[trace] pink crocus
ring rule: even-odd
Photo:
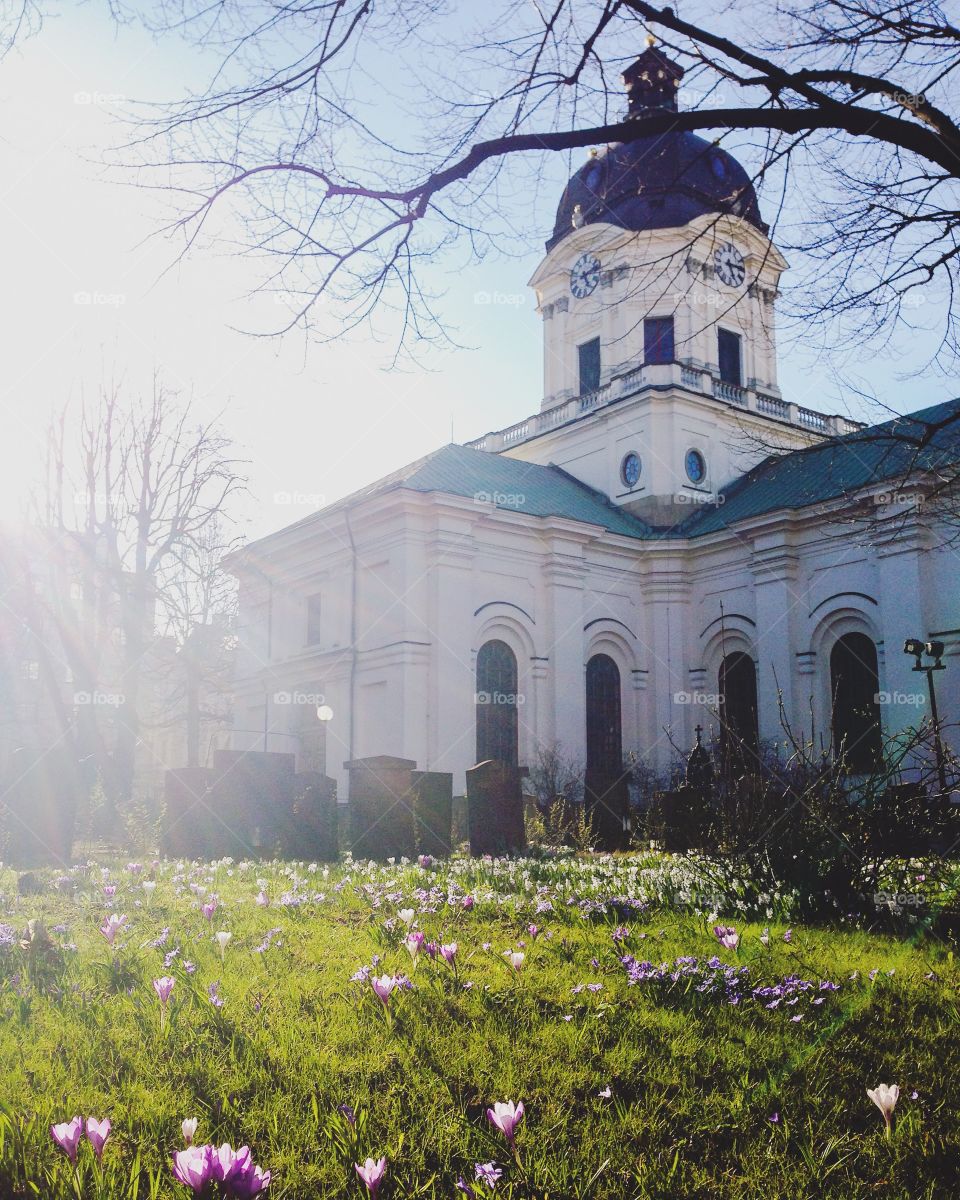
[[[112,914],[105,918],[99,929],[107,941],[109,945],[113,946],[116,935],[119,931],[128,921],[128,917],[124,914],[122,915]]]
[[[371,977],[371,985],[375,994],[386,1008],[389,1004],[389,999],[396,986],[396,978],[390,975],[385,974],[379,978],[375,976]]]
[[[78,1149],[83,1133],[83,1120],[81,1116],[76,1116],[69,1121],[49,1126],[51,1135],[56,1144],[66,1153],[72,1163],[76,1165]]]
[[[153,980],[153,986],[163,1007],[167,1006],[176,981],[173,977],[165,976]]]
[[[416,961],[418,955],[425,939],[425,935],[420,931],[412,931],[406,938],[404,943],[413,960]]]
[[[201,906],[201,911],[203,915],[207,920],[212,922],[212,919],[218,907],[217,902],[215,898],[212,898]]]
[[[524,1115],[524,1106],[522,1102],[516,1104],[512,1102],[496,1102],[492,1108],[487,1110],[487,1115],[490,1122],[501,1131],[509,1143],[513,1144],[517,1127]]]
[[[462,901],[462,909],[469,910],[474,907],[475,901],[473,895],[465,895]]]
[[[206,1145],[191,1146],[184,1150],[175,1152],[173,1156],[173,1174],[179,1182],[191,1188],[195,1194],[200,1195],[213,1180],[213,1147]]]
[[[528,927],[528,933],[531,939],[532,940],[536,940],[537,936],[539,935],[540,931],[539,927],[534,924],[530,924]]]
[[[86,1134],[89,1141],[92,1146],[98,1162],[102,1160],[103,1151],[111,1131],[111,1122],[109,1118],[99,1120],[93,1117],[88,1117],[86,1123]]]
[[[735,950],[739,943],[739,935],[735,927],[720,925],[716,925],[713,930],[714,934],[722,946],[726,949],[731,950]]]
[[[386,1173],[387,1161],[386,1157],[382,1157],[378,1160],[368,1157],[363,1165],[355,1164],[355,1170],[367,1188],[371,1197],[375,1198]]]
[[[452,942],[447,944],[442,944],[439,949],[440,954],[448,964],[452,965],[456,957],[458,950],[458,943]]]

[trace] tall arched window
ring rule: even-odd
[[[508,645],[500,640],[492,640],[483,644],[477,654],[476,677],[476,762],[493,759],[514,767],[518,766],[518,672],[516,656]]]
[[[855,773],[868,773],[880,765],[882,747],[881,720],[878,700],[879,684],[877,651],[874,643],[866,634],[856,632],[842,635],[834,645],[830,656],[834,751],[837,756],[843,755],[848,768]]]
[[[757,767],[759,744],[757,687],[755,662],[747,652],[735,652],[723,657],[718,678],[721,766],[726,771],[749,771]]]
[[[610,779],[618,777],[623,769],[622,750],[621,685],[619,669],[613,659],[604,654],[596,654],[587,662],[586,677],[586,765],[588,770]]]

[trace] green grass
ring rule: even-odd
[[[198,1141],[245,1143],[273,1174],[269,1197],[365,1196],[352,1163],[386,1154],[390,1164],[381,1197],[455,1197],[458,1176],[474,1185],[474,1163],[496,1161],[505,1171],[494,1194],[518,1197],[720,1200],[881,1197],[908,1200],[955,1196],[960,1156],[960,977],[947,944],[916,931],[902,937],[797,926],[786,944],[790,897],[757,897],[749,882],[696,861],[647,857],[414,865],[148,864],[138,878],[119,865],[108,874],[118,893],[107,900],[99,866],[47,878],[44,894],[18,898],[14,873],[0,871],[1,919],[20,935],[29,918],[41,919],[59,949],[35,960],[18,946],[0,951],[0,1192],[3,1196],[188,1197],[169,1170],[184,1116],[199,1117]],[[630,984],[620,953],[657,963],[688,955],[748,968],[751,988],[792,976],[838,982],[841,990],[770,1009],[748,995],[737,1004],[678,985]],[[89,1146],[82,1147],[79,1180],[49,1138],[48,1125],[79,1115],[110,1116],[114,1129],[97,1178]],[[397,913],[410,906],[428,940],[458,942],[457,971],[421,953],[414,971]],[[390,1022],[370,986],[349,977],[380,954],[379,972],[408,972],[415,986],[394,999]],[[484,1114],[499,1099],[525,1102],[515,1160]],[[898,1082],[901,1094],[891,1138],[864,1089]],[[737,952],[722,950],[696,897],[709,893],[715,914],[742,934]],[[112,950],[97,928],[108,912],[126,913],[131,921]],[[176,978],[166,1028],[150,981],[166,973]],[[220,897],[212,923],[203,918],[192,884]],[[523,943],[526,960],[515,972],[501,955]],[[634,897],[648,906],[632,913],[610,897]],[[631,931],[619,954],[612,933],[622,923]],[[233,934],[221,961],[213,932]],[[355,1129],[337,1111],[343,1103],[359,1114]],[[207,996],[215,980],[224,1003],[218,1011]],[[255,951],[271,928],[280,930],[265,953]],[[150,945],[165,927],[170,933],[163,949]],[[271,906],[254,903],[262,880]],[[157,885],[149,896],[140,883],[152,875]]]

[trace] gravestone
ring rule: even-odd
[[[417,853],[446,858],[452,851],[452,774],[445,772],[427,772],[413,771],[412,776],[416,845]]]
[[[414,812],[413,772],[416,766],[415,761],[392,756],[374,756],[345,762],[344,767],[349,772],[350,848],[355,858],[386,859],[392,857],[414,857],[416,853]]]
[[[259,854],[269,857],[277,852],[284,824],[284,817],[292,805],[296,759],[293,754],[265,751],[218,750],[214,757],[213,809],[220,826],[217,832],[218,853],[242,857]]]
[[[496,760],[487,760],[466,771],[470,851],[472,855],[500,855],[522,852],[526,846],[521,769]]]
[[[164,779],[164,812],[161,837],[161,850],[165,856],[177,858],[208,858],[217,855],[216,828],[218,824],[213,811],[214,798],[210,789],[216,776],[210,767],[189,767],[165,771]]]
[[[285,857],[315,861],[335,861],[338,853],[338,819],[336,785],[334,780],[318,772],[304,772],[295,777],[293,799],[289,816],[281,835],[281,847]]]
[[[584,793],[587,816],[596,848],[605,852],[626,849],[631,837],[627,819],[629,810],[628,774],[622,773],[614,777],[588,769],[585,776]]]

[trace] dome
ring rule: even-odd
[[[607,223],[632,231],[679,227],[706,214],[729,213],[747,221],[766,234],[768,228],[761,218],[755,190],[746,171],[732,155],[715,144],[689,132],[671,131],[623,143],[616,143],[593,155],[571,178],[561,198],[552,235],[546,246],[548,251],[574,229],[584,224]],[[629,116],[641,116],[661,109],[676,110],[676,90],[684,71],[651,47],[624,74],[629,96]]]

